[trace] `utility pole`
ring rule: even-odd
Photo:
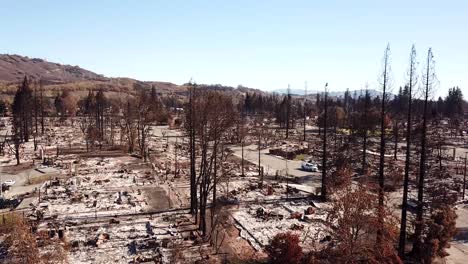
[[[174,176],[177,177],[178,171],[178,160],[177,153],[178,155],[177,151],[178,143],[178,138],[176,135],[175,144],[174,150],[175,154],[175,167]]]
[[[241,146],[241,157],[242,155],[241,164],[241,176],[245,176],[244,171],[244,139],[242,139]]]
[[[463,200],[465,199],[465,195],[466,183],[467,167],[467,156],[468,152],[465,152],[464,169],[463,186]]]
[[[287,201],[289,198],[289,180],[288,165],[288,160],[289,159],[285,158],[286,166],[286,181],[287,185],[286,191]]]
[[[241,154],[242,158],[241,161],[241,176],[243,177],[245,176],[244,171],[244,150],[245,130],[244,123],[245,119],[244,115],[244,109],[242,106],[241,115],[241,131],[242,135],[241,142]]]
[[[43,90],[43,84],[42,79],[39,80],[40,96],[40,103],[41,121],[41,134],[44,134],[44,111]]]
[[[261,176],[261,151],[260,153],[261,149],[261,127],[259,127],[258,134],[258,175]]]
[[[321,195],[323,200],[326,201],[327,195],[327,182],[326,175],[327,171],[326,170],[327,156],[326,152],[327,146],[327,101],[328,83],[325,84],[324,106],[324,124],[323,135],[322,166],[322,178]]]
[[[290,103],[291,98],[291,94],[290,85],[288,84],[287,94],[286,109],[286,137],[284,138],[288,139],[289,135],[290,121],[290,111],[291,101]]]
[[[303,113],[303,141],[306,141],[306,111],[307,95],[307,81],[305,81],[305,91],[304,96]]]

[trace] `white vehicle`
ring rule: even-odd
[[[301,169],[305,171],[316,172],[318,171],[318,167],[311,159],[303,161],[301,165]]]
[[[14,185],[15,183],[15,181],[13,180],[8,180],[4,182],[5,185],[10,186]]]

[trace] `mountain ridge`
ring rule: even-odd
[[[122,94],[135,95],[141,89],[149,89],[155,86],[157,94],[166,95],[183,96],[187,94],[187,88],[186,84],[179,85],[165,81],[142,81],[127,77],[109,77],[84,69],[80,67],[52,62],[42,59],[28,57],[15,54],[0,54],[0,96],[5,96],[11,100],[23,78],[27,76],[33,81],[34,85],[39,85],[39,82],[43,85],[46,96],[54,96],[63,91],[67,90],[75,94],[80,97],[85,96],[89,90],[103,89],[110,96],[115,96],[122,97]],[[209,85],[203,84],[203,86],[216,90],[239,95],[248,92],[257,92],[268,93],[257,89],[240,86],[237,88],[217,84]]]

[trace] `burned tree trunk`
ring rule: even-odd
[[[363,149],[362,166],[362,170],[364,174],[367,170],[367,147],[368,141],[367,143],[368,137],[368,131],[369,127],[367,122],[369,105],[370,101],[370,95],[368,89],[366,88],[364,101],[363,122]]]
[[[378,197],[378,225],[377,238],[376,242],[378,247],[382,247],[382,237],[384,226],[384,186],[385,153],[386,142],[385,133],[386,103],[386,95],[388,87],[389,77],[389,55],[390,49],[389,44],[385,50],[384,57],[382,79],[382,97],[381,101],[380,122],[380,148],[379,169],[378,180],[379,184]]]
[[[424,99],[422,127],[421,138],[420,160],[419,167],[418,192],[418,201],[416,217],[415,234],[414,242],[413,247],[413,253],[419,256],[422,249],[422,234],[424,223],[423,225],[424,201],[423,202],[424,194],[424,183],[426,172],[426,155],[427,157],[426,148],[427,124],[427,112],[429,95],[429,91],[433,82],[434,74],[432,71],[433,69],[433,55],[431,49],[429,48],[427,56],[427,62],[425,75],[424,82]]]
[[[412,95],[413,87],[416,82],[416,50],[413,44],[410,57],[409,79],[408,88],[408,102],[407,113],[406,136],[406,142],[405,165],[404,174],[402,206],[399,243],[399,256],[403,261],[405,256],[406,238],[407,214],[407,207],[409,176],[410,167],[411,149],[411,138],[412,116]]]
[[[194,120],[195,118],[194,107],[195,85],[190,83],[189,91],[189,95],[188,116],[187,121],[189,137],[190,174],[190,211],[192,215],[197,215],[197,196],[196,175],[196,163],[195,158],[196,160],[195,151],[195,133]]]
[[[198,221],[199,228],[204,238],[207,238],[207,227],[206,216],[208,196],[213,190],[213,199],[216,199],[216,187],[218,178],[217,165],[218,146],[224,135],[236,122],[236,113],[231,98],[218,92],[213,91],[203,90],[201,95],[196,97],[192,97],[191,101],[188,106],[189,110],[187,114],[187,128],[192,134],[191,151],[193,160],[191,165],[194,170],[194,163],[195,159],[194,130],[196,130],[199,148],[201,153],[199,163],[198,175],[195,182],[191,187],[197,188],[199,185],[199,199],[193,211],[198,217]],[[197,113],[197,118],[195,123],[194,113]],[[193,197],[197,200],[197,195]]]

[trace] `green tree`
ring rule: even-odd
[[[461,89],[458,87],[454,87],[449,89],[447,97],[445,99],[445,113],[448,117],[452,118],[457,117],[463,114],[463,95]]]
[[[30,88],[30,84],[28,79],[25,75],[23,82],[19,87],[15,95],[12,106],[13,118],[15,129],[20,139],[28,143],[32,128],[32,123],[33,109],[31,103],[33,99],[32,91]]]

